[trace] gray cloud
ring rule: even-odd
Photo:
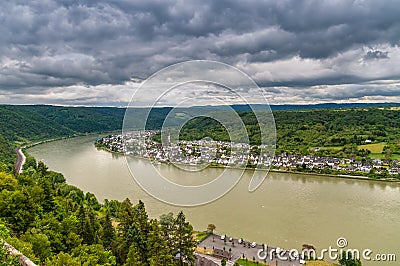
[[[117,90],[124,86],[124,95],[128,95],[125,85],[133,76],[145,78],[162,68],[173,63],[194,59],[208,59],[222,61],[236,66],[250,75],[263,87],[303,88],[291,90],[298,95],[292,100],[307,99],[334,101],[344,98],[334,93],[337,85],[347,87],[346,92],[362,100],[369,96],[396,97],[397,84],[400,78],[400,54],[399,50],[400,22],[398,18],[400,7],[397,1],[356,0],[352,1],[200,1],[126,1],[122,0],[98,1],[85,1],[71,0],[59,1],[48,0],[44,1],[4,1],[0,3],[0,80],[1,102],[19,103],[28,102],[70,104],[109,104],[124,101],[113,92],[110,86]],[[332,89],[332,93],[323,94],[315,87],[325,85]],[[385,85],[355,89],[370,82],[384,82]],[[391,85],[396,89],[388,90],[385,86]],[[81,88],[83,95],[79,95],[76,88]]]
[[[388,54],[389,53],[385,51],[375,50],[373,51],[368,51],[366,55],[363,57],[368,60],[369,59],[384,59],[389,58]]]

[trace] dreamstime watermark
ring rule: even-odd
[[[125,113],[122,132],[123,147],[128,167],[136,183],[150,195],[166,203],[182,206],[194,206],[209,203],[221,197],[228,192],[238,183],[250,161],[255,169],[251,174],[248,191],[255,191],[265,179],[275,152],[276,131],[274,118],[263,92],[251,78],[236,68],[220,62],[201,60],[197,61],[189,61],[172,65],[159,71],[143,82],[133,95]],[[222,143],[218,140],[213,140],[208,136],[182,147],[181,131],[184,126],[194,118],[205,118],[213,120],[221,125],[229,136],[229,140]],[[194,178],[201,179],[203,170],[215,161],[228,166],[221,171],[215,171],[216,175],[209,183],[197,185],[185,185],[173,180],[156,165],[164,162],[174,166],[179,171],[183,171],[186,179]],[[240,112],[244,110],[251,112],[257,128],[250,128],[244,123]],[[149,158],[155,161],[143,170],[143,165],[138,163],[132,155]],[[252,130],[257,136],[257,154],[250,153],[255,146],[247,133]],[[156,143],[152,140],[158,135],[162,143]],[[160,118],[164,122],[159,126]]]
[[[266,245],[264,245],[262,249],[259,249],[257,255],[259,260],[266,260],[264,259],[273,260],[277,259],[285,261],[302,260],[312,258],[312,259],[323,260],[328,259],[334,261],[340,259],[344,256],[345,259],[352,259],[369,261],[386,262],[392,262],[396,261],[396,254],[392,253],[374,253],[373,250],[367,248],[362,250],[346,248],[348,244],[347,240],[343,237],[339,237],[336,242],[336,247],[329,246],[328,248],[321,249],[318,253],[316,249],[307,247],[308,248],[303,248],[300,253],[297,249],[285,250],[278,248],[271,248]]]

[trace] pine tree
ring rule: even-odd
[[[147,261],[148,257],[147,242],[147,238],[149,231],[149,225],[148,216],[145,209],[144,203],[141,200],[137,205],[135,205],[133,209],[134,219],[128,230],[128,234],[129,238],[132,242],[134,249],[138,256],[140,261]]]
[[[115,231],[112,225],[111,219],[108,211],[107,210],[106,215],[102,220],[102,241],[105,248],[110,249],[111,247],[112,242],[114,241],[116,236]]]
[[[182,211],[177,215],[173,225],[172,236],[172,245],[171,247],[172,255],[176,255],[179,254],[179,265],[184,265],[184,262],[189,263],[194,263],[195,257],[193,253],[196,246],[196,243],[192,236],[193,232],[193,227],[186,220],[185,216]]]
[[[170,254],[170,250],[165,240],[164,241],[163,233],[159,226],[158,220],[151,220],[149,224],[150,229],[149,233],[147,237],[148,261],[149,265],[152,266],[162,265],[169,266],[174,266],[173,256]]]
[[[39,161],[37,167],[37,172],[39,175],[39,177],[43,178],[47,174],[48,168],[42,161]]]
[[[55,193],[51,183],[50,182],[50,181],[44,178],[40,178],[38,181],[38,185],[43,189],[43,204],[42,202],[43,210],[46,212],[50,212],[54,210],[55,208],[55,204],[54,199]]]
[[[118,236],[120,240],[118,246],[115,247],[114,253],[116,256],[118,264],[123,264],[127,262],[128,252],[130,252],[130,248],[132,243],[132,240],[129,233],[131,225],[134,223],[134,214],[133,205],[127,197],[121,204],[118,212],[118,216],[120,223],[118,227]],[[131,260],[133,259],[131,254],[130,256]]]

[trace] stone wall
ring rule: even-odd
[[[6,251],[12,256],[20,256],[19,258],[19,262],[21,266],[38,266],[34,263],[28,258],[8,243],[4,242],[4,243],[3,247],[5,251]]]

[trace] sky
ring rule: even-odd
[[[50,0],[26,1],[0,1],[0,104],[38,104],[112,106],[125,106],[144,80],[164,67],[189,60],[212,60],[232,65],[250,76],[260,86],[269,104],[303,104],[331,102],[400,102],[400,1],[357,0],[353,1],[332,0],[328,1],[321,0],[307,1],[298,0],[254,1],[231,1],[105,0],[95,1],[73,0],[54,1]],[[165,103],[173,105],[174,97],[170,97]]]

